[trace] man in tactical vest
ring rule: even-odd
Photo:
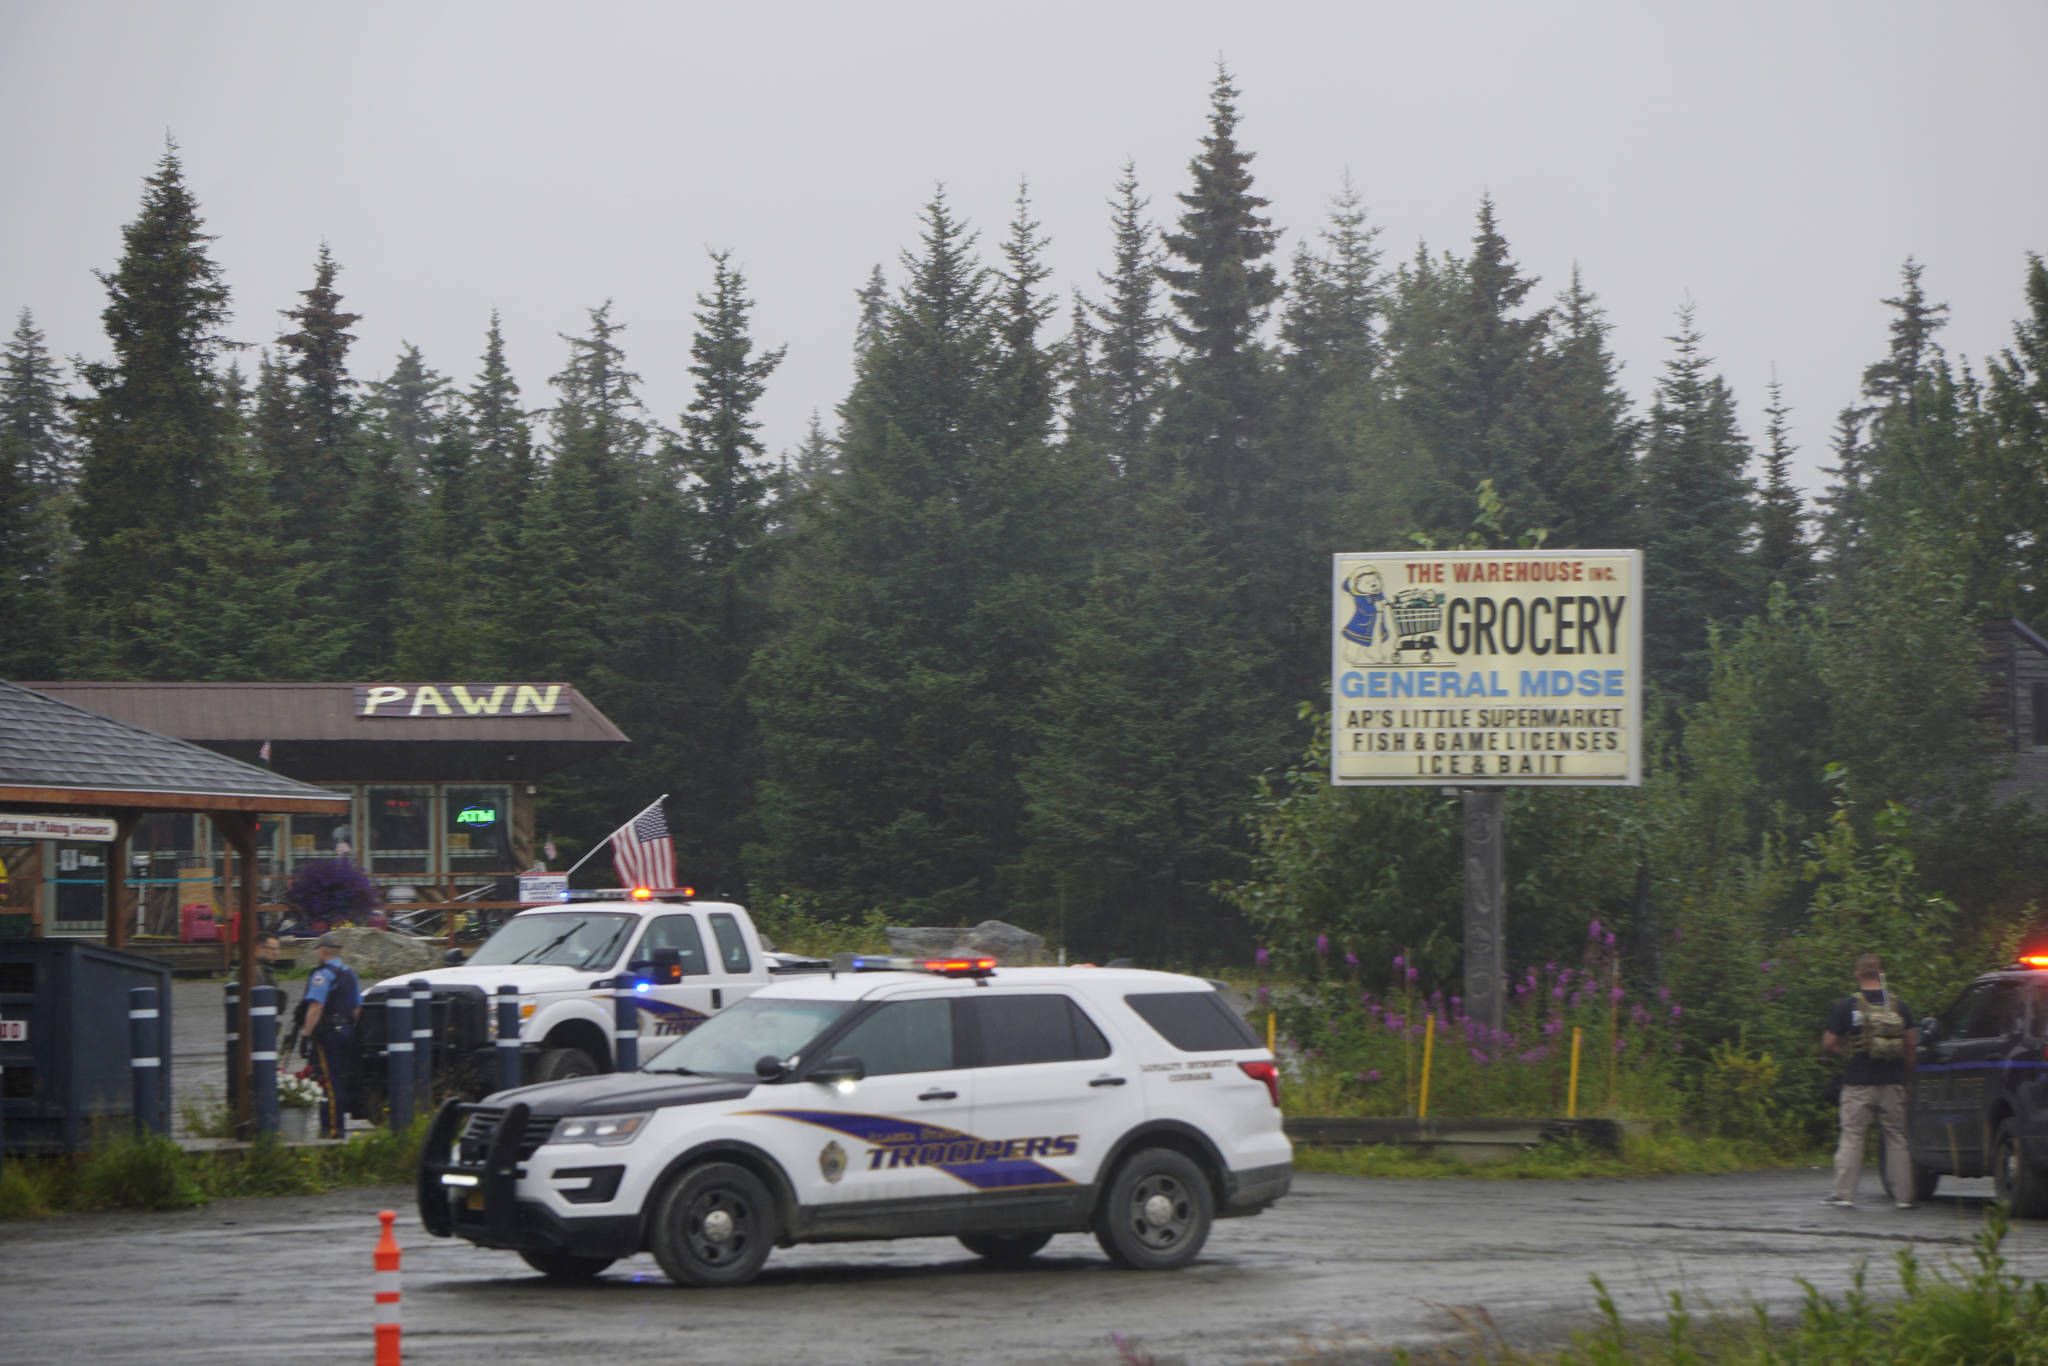
[[[1840,1103],[1840,1140],[1834,1160],[1835,1184],[1823,1204],[1851,1207],[1861,1173],[1866,1136],[1874,1117],[1881,1132],[1881,1156],[1898,1209],[1912,1209],[1913,1186],[1906,1132],[1907,1088],[1918,1040],[1908,1005],[1886,989],[1880,957],[1867,952],[1858,959],[1854,972],[1859,990],[1836,1003],[1828,1017],[1821,1042],[1825,1052],[1845,1056]]]
[[[316,948],[321,965],[312,972],[304,997],[301,1048],[307,1052],[323,1094],[321,1129],[322,1137],[343,1138],[353,1085],[354,1029],[361,993],[354,971],[341,961],[342,940],[330,933],[319,940]]]

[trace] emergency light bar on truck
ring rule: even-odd
[[[557,901],[561,903],[592,901],[687,901],[695,898],[695,887],[654,888],[628,888],[564,890],[558,894]]]

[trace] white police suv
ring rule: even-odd
[[[1282,1131],[1276,1063],[1243,1020],[1200,978],[1146,971],[1092,968],[995,969],[991,960],[865,960],[753,993],[650,1057],[639,1071],[543,1083],[441,1108],[422,1155],[417,1196],[427,1231],[518,1252],[535,1269],[562,1280],[594,1277],[619,1259],[650,1249],[671,1279],[692,1286],[733,1286],[753,1278],[775,1245],[914,1236],[955,1236],[974,1253],[1001,1261],[1029,1258],[1056,1233],[1091,1231],[1113,1262],[1142,1270],[1179,1267],[1198,1255],[1214,1218],[1257,1214],[1289,1190],[1292,1147]]]

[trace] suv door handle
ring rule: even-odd
[[[957,1091],[936,1089],[921,1094],[917,1097],[921,1101],[930,1101],[949,1100],[957,1098]]]
[[[1102,1076],[1091,1080],[1088,1084],[1092,1087],[1119,1086],[1126,1084],[1125,1077]]]

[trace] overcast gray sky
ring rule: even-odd
[[[732,249],[757,301],[756,338],[790,349],[760,414],[771,452],[796,442],[813,407],[829,414],[847,388],[857,286],[915,241],[918,211],[940,181],[992,252],[1028,177],[1059,288],[1092,288],[1109,255],[1107,196],[1124,160],[1134,160],[1158,222],[1172,220],[1220,57],[1241,89],[1241,136],[1287,250],[1315,230],[1348,172],[1395,259],[1417,245],[1466,251],[1478,198],[1489,191],[1516,257],[1547,299],[1577,264],[1608,310],[1627,386],[1645,401],[1687,298],[1755,439],[1773,366],[1794,409],[1803,483],[1816,488],[1832,417],[1885,346],[1886,297],[1909,253],[1925,263],[1928,294],[1952,306],[1946,348],[1975,360],[2009,344],[2028,251],[2047,251],[2048,5],[2041,0],[1449,3],[1445,0],[979,4],[966,0],[762,4],[221,0],[0,0],[0,310],[30,309],[59,355],[105,356],[95,269],[111,267],[167,132],[176,138],[234,296],[236,338],[269,342],[326,240],[359,323],[355,374],[381,376],[405,340],[466,385],[495,306],[529,403],[540,406],[587,309],[609,298],[653,415],[671,423],[689,396],[687,347],[709,247]]]

